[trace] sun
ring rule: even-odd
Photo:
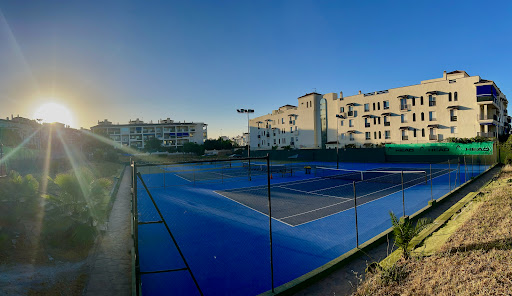
[[[50,102],[51,103],[46,103],[42,105],[36,110],[34,114],[34,118],[40,120],[45,123],[50,123],[57,122],[62,123],[66,125],[72,126],[74,125],[73,116],[70,110],[64,106],[58,103]]]

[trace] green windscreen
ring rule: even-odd
[[[387,155],[493,155],[493,142],[481,142],[479,143],[471,143],[467,144],[455,143],[435,143],[413,144],[386,144],[385,150]]]

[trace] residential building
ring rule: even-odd
[[[243,147],[247,146],[248,138],[248,133],[243,133],[243,135],[239,135],[232,138],[231,140],[236,144],[241,147]]]
[[[175,122],[169,118],[160,120],[156,123],[151,122],[146,123],[138,119],[130,120],[128,124],[114,124],[106,119],[103,121],[98,121],[98,125],[91,127],[92,133],[101,134],[107,136],[116,143],[120,145],[127,146],[140,149],[144,148],[144,142],[152,138],[156,138],[162,141],[162,147],[182,147],[185,143],[192,142],[202,144],[207,137],[207,124],[190,122]]]
[[[478,136],[495,137],[509,133],[511,120],[507,111],[508,102],[505,96],[493,81],[483,79],[479,76],[470,76],[464,71],[454,71],[449,73],[445,71],[442,78],[421,81],[420,84],[366,93],[345,97],[341,91],[339,98],[336,93],[325,94],[311,93],[298,98],[298,106],[286,105],[266,115],[255,118],[250,121],[251,133],[251,149],[270,149],[275,146],[282,148],[289,145],[293,148],[309,149],[318,148],[335,148],[339,141],[340,147],[355,145],[357,147],[393,143],[423,143],[443,141],[450,137],[467,138]]]

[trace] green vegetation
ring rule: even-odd
[[[458,143],[463,144],[476,143],[493,141],[494,139],[495,138],[490,138],[478,136],[471,138],[463,138],[451,137],[446,139],[447,142]]]
[[[408,259],[410,254],[409,245],[412,239],[422,231],[432,220],[424,218],[418,220],[415,226],[413,226],[412,222],[407,218],[398,219],[393,212],[389,212],[393,228],[393,232],[395,240],[395,244],[402,249],[404,258]]]

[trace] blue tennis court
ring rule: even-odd
[[[160,172],[156,171],[142,176],[180,248],[204,295],[256,295],[271,289],[268,202],[266,175],[255,175],[249,182],[246,170],[242,169],[231,177],[213,182],[194,182],[182,176],[180,172],[167,168]],[[296,167],[294,174],[286,177],[273,177],[271,183],[274,286],[282,285],[330,261],[356,247],[353,181],[336,179],[322,178],[298,169],[302,164]],[[390,227],[389,210],[401,216],[404,209],[407,216],[426,206],[431,198],[436,199],[485,170],[484,166],[460,167],[441,164],[436,165],[379,163],[370,164],[344,163],[342,167],[346,169],[401,171],[432,171],[432,178],[416,174],[406,180],[403,193],[401,183],[364,181],[355,183],[360,243],[364,242]],[[138,243],[142,289],[144,295],[199,295],[191,276],[163,224],[154,222],[160,219],[154,206],[139,179],[138,184]],[[314,165],[336,167],[335,163],[308,163]]]

